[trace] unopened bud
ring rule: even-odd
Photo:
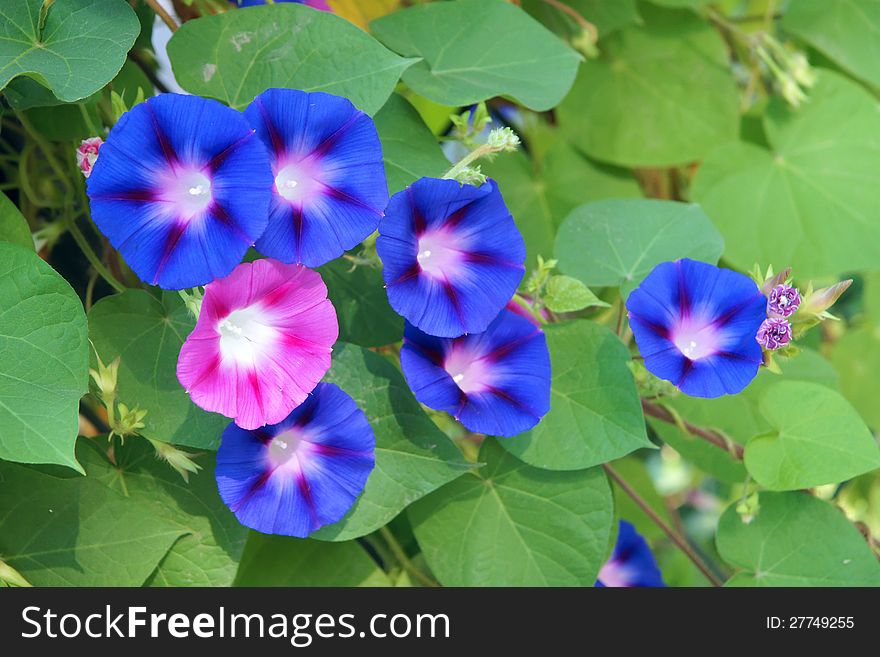
[[[797,109],[801,104],[807,100],[807,96],[793,76],[785,73],[779,80],[780,93],[789,105]]]
[[[118,403],[119,418],[114,424],[112,428],[111,435],[116,435],[124,439],[125,436],[136,433],[141,429],[145,427],[143,420],[147,414],[147,410],[142,410],[136,406],[130,409],[122,402]]]
[[[791,316],[797,310],[801,303],[801,297],[799,291],[795,288],[786,284],[778,284],[772,288],[768,296],[768,314],[786,318]]]
[[[756,339],[761,346],[768,350],[776,350],[786,346],[792,341],[792,328],[790,323],[785,319],[772,317],[763,321],[757,332]]]
[[[816,81],[816,76],[815,72],[810,65],[806,56],[801,52],[795,52],[789,56],[789,69],[796,82],[807,88],[813,87]]]
[[[578,34],[571,38],[571,44],[573,48],[582,54],[588,59],[594,59],[599,56],[599,52],[596,41],[596,35],[588,30],[584,29]]]
[[[832,317],[826,311],[833,306],[852,283],[852,279],[848,279],[840,282],[832,286],[814,291],[808,294],[801,306],[801,313],[813,315],[823,319]]]
[[[106,404],[112,404],[116,396],[118,373],[120,362],[120,356],[113,360],[109,365],[105,365],[96,351],[97,369],[89,368],[89,373],[97,388],[97,392],[102,401]]]
[[[487,143],[489,147],[496,151],[513,151],[517,149],[520,144],[520,139],[516,133],[509,127],[504,127],[492,130],[489,135]]]
[[[467,184],[479,187],[486,182],[487,177],[481,172],[480,166],[473,167],[466,167],[460,170],[455,176],[455,180],[462,184]]]
[[[98,157],[99,150],[103,143],[103,139],[99,137],[93,137],[88,139],[82,140],[76,152],[77,164],[84,176],[88,178]]]
[[[166,462],[173,469],[180,474],[184,481],[188,482],[189,473],[196,474],[202,468],[191,459],[197,455],[191,453],[185,452],[168,443],[148,438],[149,442],[153,445],[158,459]]]

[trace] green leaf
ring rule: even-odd
[[[552,470],[579,470],[619,458],[637,449],[652,446],[647,437],[640,401],[632,375],[627,365],[630,357],[626,348],[613,333],[601,325],[585,320],[546,326],[546,335],[552,363],[551,409],[535,428],[521,435],[499,440],[505,449],[531,465]]]
[[[423,554],[434,575],[446,586],[592,586],[608,551],[614,513],[611,490],[603,472],[597,468],[564,473],[541,470],[527,465],[502,450],[493,439],[486,439],[479,457],[487,465],[478,473],[462,477],[413,505],[408,514]]]
[[[875,0],[839,0],[835,2],[824,0],[799,0],[790,4],[786,10],[781,24],[785,31],[800,37],[852,74],[876,86],[880,84],[880,73],[876,65],[880,52],[880,44],[877,40],[877,34],[880,30],[880,4]]]
[[[50,140],[57,141],[68,141],[84,139],[95,135],[89,124],[84,120],[83,111],[87,113],[94,126],[102,125],[98,104],[85,102],[81,103],[51,106],[35,107],[26,111],[27,118],[38,132]]]
[[[19,245],[31,250],[34,250],[34,242],[27,222],[24,217],[12,201],[4,194],[0,191],[0,241]]]
[[[620,286],[624,299],[659,263],[685,257],[715,264],[725,248],[722,238],[698,205],[647,199],[598,201],[575,209],[564,221],[557,236],[554,254],[561,271],[578,279],[589,286]]]
[[[566,0],[565,4],[571,7],[595,26],[600,36],[603,37],[624,26],[640,22],[640,17],[635,0],[615,0],[611,2],[604,0]],[[523,0],[522,5],[526,11],[556,33],[571,37],[577,34],[580,29],[573,20],[557,8],[552,6],[544,0]]]
[[[725,258],[739,269],[750,270],[755,262],[773,266],[778,271],[790,265],[802,280],[862,269],[877,269],[880,262],[880,224],[875,213],[880,201],[880,187],[872,183],[880,164],[880,121],[875,98],[855,83],[833,73],[822,70],[806,104],[794,111],[779,98],[772,98],[763,122],[771,150],[745,143],[735,143],[716,149],[699,169],[691,193],[719,228],[726,242]]]
[[[88,348],[86,318],[80,301],[68,283],[30,249],[0,241],[0,379],[0,458],[27,463],[50,463],[64,465],[80,470],[74,454],[78,425],[79,400],[87,390],[88,372]]]
[[[841,389],[844,395],[853,405],[868,425],[876,431],[880,429],[880,404],[876,403],[880,395],[880,382],[877,375],[880,370],[880,329],[876,324],[870,323],[858,329],[846,332],[834,343],[831,359],[841,378]]]
[[[373,21],[370,26],[375,36],[393,50],[405,56],[423,58],[404,73],[403,81],[415,91],[438,103],[454,106],[467,105],[497,96],[507,96],[532,109],[541,111],[551,109],[559,103],[571,87],[578,65],[579,55],[521,9],[501,0],[456,0],[452,2],[424,4],[391,14]]]
[[[168,53],[176,79],[189,92],[218,99],[237,109],[245,108],[254,97],[269,88],[277,87],[326,92],[349,98],[357,107],[369,114],[377,112],[387,100],[402,73],[412,62],[389,51],[370,36],[347,21],[328,12],[319,12],[305,6],[293,4],[251,7],[245,12],[230,11],[185,22],[168,43]]]
[[[343,259],[336,259],[318,269],[328,289],[328,296],[336,310],[339,322],[339,340],[367,347],[375,347],[387,345],[402,340],[403,320],[389,305],[380,269],[368,266],[358,266],[354,269],[351,263]]]
[[[386,175],[388,180],[389,193],[393,194],[403,189],[416,180],[423,177],[441,177],[451,165],[444,155],[436,139],[417,112],[401,95],[393,94],[375,117],[375,122],[382,144]]]
[[[90,96],[110,81],[121,68],[140,28],[137,18],[128,3],[122,0],[67,0],[51,3],[45,13],[45,24],[40,26],[42,0],[4,0],[0,15],[0,91],[16,76],[27,75],[49,88],[60,101],[73,102]]]
[[[708,4],[713,0],[647,0],[653,4],[661,6],[677,8],[694,8],[703,5]]]
[[[185,532],[179,524],[154,513],[155,503],[127,498],[93,479],[80,477],[61,479],[21,466],[0,462],[0,555],[35,586],[141,586],[170,548]]]
[[[356,586],[375,587],[391,586],[389,579],[361,546],[355,541],[333,543],[277,536],[269,536],[251,532],[241,563],[236,582],[236,586],[263,587],[352,587]]]
[[[591,290],[578,280],[568,276],[560,275],[554,275],[548,279],[544,296],[544,300],[547,306],[552,312],[559,313],[575,312],[590,307],[609,307],[607,303],[599,299]]]
[[[578,205],[603,198],[640,196],[638,183],[627,172],[591,162],[561,139],[551,146],[539,164],[521,152],[501,155],[493,161],[482,164],[483,172],[497,181],[507,204],[524,238],[527,248],[527,267],[535,267],[538,254],[547,257],[551,254],[556,230],[568,213]]]
[[[659,167],[684,164],[702,158],[713,148],[736,137],[739,119],[737,90],[729,68],[727,48],[714,28],[688,11],[667,11],[642,5],[646,25],[623,28],[602,41],[601,56],[584,64],[571,92],[557,111],[561,129],[576,146],[597,159],[625,166]]]
[[[778,375],[762,368],[755,380],[742,393],[711,399],[702,399],[680,395],[665,401],[685,419],[698,426],[720,431],[736,443],[744,444],[753,437],[770,432],[772,427],[759,411],[759,403],[771,387],[785,381],[802,381],[824,386],[831,390],[837,390],[838,378],[830,363],[816,352],[805,349],[796,358],[779,360],[783,375]],[[668,443],[688,461],[719,480],[730,483],[740,483],[746,479],[746,471],[741,461],[734,461],[726,451],[711,445],[699,438],[682,434],[675,426],[652,420],[651,424],[663,440]]]
[[[229,419],[202,410],[192,403],[176,376],[177,361],[182,344],[196,323],[176,293],[164,292],[160,300],[143,290],[127,290],[122,293],[101,299],[89,312],[90,338],[103,362],[109,363],[117,357],[121,358],[118,376],[118,400],[130,407],[138,406],[147,412],[141,433],[145,436],[166,442],[204,449],[217,449],[222,432],[229,423]]]
[[[734,576],[727,585],[759,587],[802,586],[880,586],[880,565],[860,533],[847,520],[840,510],[804,492],[761,493],[759,515],[749,524],[744,524],[732,505],[722,514],[717,535],[717,546],[721,555],[729,564],[744,571]]]
[[[756,481],[770,490],[792,490],[843,481],[880,467],[880,450],[872,434],[850,404],[838,393],[818,384],[792,381],[773,384],[760,399],[758,408],[771,427],[771,433],[753,438],[747,445],[745,451],[745,465]]]
[[[78,453],[88,476],[125,496],[130,503],[137,505],[145,515],[161,519],[178,528],[183,535],[177,540],[158,565],[146,583],[151,586],[228,586],[233,582],[248,533],[223,503],[218,493],[214,474],[213,455],[196,456],[195,461],[203,468],[196,474],[191,474],[187,483],[165,463],[158,460],[152,447],[147,441],[139,438],[130,438],[121,446],[117,443],[114,448],[114,464],[110,463],[96,441],[81,441]]]
[[[311,536],[324,540],[342,541],[363,536],[385,525],[411,503],[459,476],[471,468],[455,445],[437,427],[422,410],[399,371],[388,361],[377,354],[353,345],[337,344],[334,350],[333,364],[325,380],[337,384],[350,395],[367,415],[376,437],[376,465],[367,482],[364,492],[346,516],[336,524],[321,529]]]

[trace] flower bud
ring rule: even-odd
[[[158,459],[166,462],[173,469],[180,474],[184,481],[188,482],[188,477],[190,473],[197,474],[201,467],[192,460],[195,454],[182,451],[168,443],[148,438],[149,442],[153,445]]]
[[[790,344],[792,337],[792,328],[790,323],[785,319],[772,317],[765,320],[759,328],[756,337],[759,344],[766,349],[771,350],[776,350]]]
[[[97,369],[89,369],[89,374],[94,381],[98,391],[98,395],[105,404],[112,404],[116,396],[116,391],[118,374],[118,370],[120,363],[120,356],[113,360],[109,365],[105,365],[96,351]]]
[[[81,141],[76,153],[77,164],[86,179],[90,176],[93,166],[98,157],[99,150],[103,143],[103,139],[99,137],[93,137]]]
[[[489,135],[487,143],[490,148],[496,151],[515,151],[520,144],[520,139],[516,133],[509,127],[505,127],[492,130]]]
[[[801,312],[805,314],[814,315],[820,318],[824,319],[832,317],[826,311],[836,302],[849,287],[852,283],[852,279],[848,279],[840,282],[832,286],[814,291],[807,294],[805,299],[801,306]]]
[[[481,171],[480,165],[473,167],[466,167],[459,171],[455,176],[455,180],[462,184],[467,184],[479,187],[486,182],[486,176]]]
[[[816,81],[816,75],[804,53],[800,52],[795,52],[789,56],[789,70],[796,81],[801,85],[808,88],[813,87]]]
[[[792,315],[797,310],[801,302],[800,292],[795,288],[786,284],[777,284],[770,292],[768,296],[768,314],[776,316],[786,318]]]
[[[147,410],[141,410],[136,406],[130,410],[124,403],[118,403],[119,418],[112,426],[111,436],[117,435],[121,438],[134,433],[145,427],[143,420],[147,414]]]

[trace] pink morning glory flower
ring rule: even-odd
[[[300,265],[288,265],[269,259],[239,265],[230,276],[207,284],[198,322],[181,349],[177,369],[178,379],[199,407],[231,417],[243,429],[254,429],[284,420],[292,410],[304,401],[330,367],[332,346],[339,335],[335,309],[327,297],[327,289],[319,274]]]

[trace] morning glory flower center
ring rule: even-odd
[[[275,178],[275,187],[279,195],[289,202],[303,202],[321,187],[314,177],[315,172],[301,163],[294,162],[286,165],[279,169]]]
[[[463,253],[455,236],[448,231],[433,231],[419,237],[417,248],[417,261],[422,271],[433,278],[448,278],[453,267],[462,260]]]
[[[673,343],[685,357],[693,362],[717,353],[719,345],[718,331],[713,325],[691,320],[684,320],[677,328],[673,330],[671,338]]]
[[[258,305],[252,305],[232,312],[218,322],[217,330],[220,335],[220,351],[224,361],[231,361],[251,363],[268,347],[274,343],[277,335],[277,330],[265,322],[265,313],[261,311]]]
[[[274,437],[270,442],[268,448],[268,457],[271,464],[276,468],[286,465],[296,455],[303,441],[302,436],[297,432],[293,430],[287,430]]]
[[[484,391],[490,387],[490,378],[489,363],[464,349],[453,347],[442,366],[463,393],[468,394]]]
[[[184,215],[193,216],[206,210],[212,201],[212,187],[210,178],[200,171],[178,171],[171,188],[170,200],[176,202]]]

